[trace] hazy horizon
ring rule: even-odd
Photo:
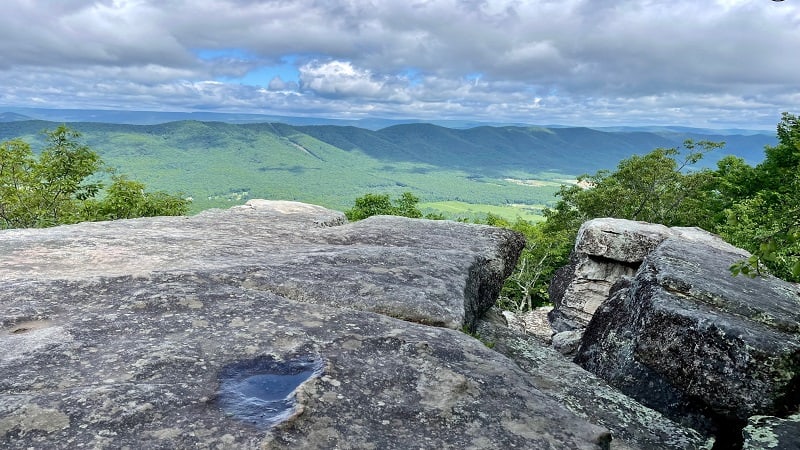
[[[355,126],[374,130],[399,124],[432,124],[452,128],[470,128],[483,126],[500,127],[506,126],[560,128],[591,128],[600,130],[617,129],[645,130],[650,129],[689,129],[715,131],[722,133],[739,131],[749,133],[770,134],[775,131],[776,125],[757,127],[703,127],[679,124],[609,125],[579,125],[556,123],[505,122],[458,119],[445,120],[397,117],[393,118],[381,117],[368,117],[355,119],[339,118],[323,116],[303,116],[215,111],[165,111],[143,110],[54,108],[10,107],[4,108],[0,107],[0,121],[4,121],[2,116],[9,113],[22,115],[33,120],[70,123],[77,122],[88,122],[139,125],[152,125],[185,120],[216,121],[234,124],[243,123],[276,122],[298,125],[316,125]]]

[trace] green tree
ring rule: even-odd
[[[161,192],[145,193],[144,185],[121,176],[112,176],[112,183],[107,192],[102,193],[103,164],[98,154],[81,142],[79,133],[63,125],[54,130],[45,132],[47,144],[36,159],[28,142],[16,139],[0,143],[0,228],[14,228],[43,227],[90,220],[100,220],[141,216],[186,214],[188,208],[188,200]]]
[[[486,217],[486,224],[510,229],[522,233],[526,239],[526,244],[521,253],[514,271],[505,281],[498,302],[498,306],[504,309],[520,312],[532,309],[549,303],[548,287],[549,281],[557,269],[566,264],[573,242],[574,237],[568,231],[550,232],[546,230],[544,222],[532,223],[519,218],[513,224],[501,218],[490,214]]]
[[[369,193],[357,198],[354,203],[354,207],[344,212],[349,221],[358,221],[376,215],[392,215],[415,218],[422,218],[422,213],[418,208],[419,198],[409,192],[404,192],[397,200],[391,201],[389,194],[375,194]]]
[[[412,218],[421,218],[422,214],[417,205],[421,199],[409,192],[403,192],[400,197],[394,201],[395,215]]]
[[[738,199],[732,202],[726,210],[728,220],[719,227],[718,231],[726,240],[751,252],[753,257],[732,267],[733,273],[758,274],[764,267],[777,276],[792,281],[800,281],[800,117],[785,112],[777,127],[778,145],[766,148],[764,161],[749,171],[739,169],[736,174],[746,174],[728,183],[740,188]]]
[[[711,201],[714,173],[708,170],[688,171],[708,152],[725,144],[706,141],[695,142],[687,139],[682,148],[656,149],[643,156],[633,156],[620,162],[615,171],[602,170],[593,175],[584,175],[578,178],[578,184],[562,187],[556,195],[560,198],[555,207],[545,211],[548,229],[552,231],[571,230],[575,232],[584,221],[598,217],[611,217],[665,224],[671,226],[677,225],[711,227],[715,216],[709,212],[716,203]]]
[[[0,179],[2,196],[0,209],[3,213],[4,227],[41,227],[74,222],[80,220],[80,202],[96,195],[102,187],[100,183],[88,178],[100,169],[102,163],[98,155],[78,141],[79,134],[63,125],[50,132],[45,132],[47,144],[36,161],[28,144],[20,140],[7,141],[2,144]]]
[[[13,228],[34,226],[36,222],[36,209],[32,207],[34,195],[32,187],[36,185],[34,170],[36,163],[28,144],[22,140],[17,139],[0,143],[0,218],[2,222],[0,228]]]
[[[144,217],[178,215],[184,215],[188,210],[189,203],[186,199],[160,191],[156,192],[147,192],[143,183],[129,179],[123,175],[113,175],[111,185],[106,189],[105,196],[97,201],[85,202],[85,216],[91,220],[111,220]]]

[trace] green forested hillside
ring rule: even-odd
[[[487,127],[453,129],[427,124],[396,125],[376,131],[346,126],[294,126],[276,123],[234,124],[211,122],[182,121],[155,125],[135,125],[71,122],[70,127],[82,132],[87,144],[97,151],[108,164],[155,189],[183,193],[193,198],[193,210],[241,203],[250,198],[268,198],[306,201],[340,209],[350,206],[354,198],[366,192],[398,193],[411,190],[426,203],[449,202],[495,205],[528,205],[527,211],[551,203],[560,183],[580,174],[614,166],[618,161],[635,153],[643,154],[657,147],[676,147],[690,135],[680,133],[604,132],[586,128]],[[725,150],[709,157],[710,163],[727,154],[735,154],[752,163],[762,158],[764,145],[774,143],[776,138],[764,135],[744,136],[703,136],[690,137],[730,142]],[[0,141],[21,136],[38,147],[42,141],[41,130],[56,128],[57,123],[39,121],[0,122]]]

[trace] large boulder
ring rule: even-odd
[[[577,415],[609,429],[613,435],[612,449],[645,449],[649,450],[666,449],[711,449],[715,440],[682,425],[639,403],[608,384],[603,380],[566,359],[553,348],[543,344],[542,337],[521,331],[494,321],[483,320],[477,329],[480,338],[491,345],[493,349],[511,358],[527,373],[528,378],[536,388],[558,400]]]
[[[557,333],[582,329],[586,327],[598,307],[608,298],[611,287],[621,278],[633,275],[647,255],[668,237],[680,237],[691,242],[749,256],[745,251],[729,245],[716,236],[698,228],[678,227],[669,228],[662,225],[612,218],[601,218],[588,221],[581,226],[568,265],[558,270],[549,286],[549,296],[555,307],[549,314],[551,324]]]
[[[753,278],[731,275],[729,267],[744,256],[742,251],[731,251],[720,245],[708,245],[679,236],[666,238],[647,255],[633,277],[620,279],[611,290],[610,296],[595,312],[584,334],[576,361],[632,397],[678,421],[701,430],[722,431],[721,436],[738,440],[730,428],[741,429],[748,417],[755,415],[784,415],[797,408],[800,397],[800,286],[767,276]]]
[[[410,321],[456,329],[473,328],[476,321],[494,302],[505,278],[513,269],[524,242],[522,235],[504,229],[446,221],[416,220],[399,217],[375,217],[343,226],[346,221],[343,214],[320,207],[296,202],[251,200],[248,204],[228,210],[211,210],[192,217],[165,217],[82,224],[42,230],[27,229],[7,230],[0,235],[0,279],[67,279],[101,277],[142,276],[161,271],[197,271],[212,268],[221,273],[217,276],[252,290],[272,292],[293,300],[375,312]]]
[[[522,244],[518,235],[503,230],[453,223],[382,217],[345,225],[341,214],[306,204],[253,202],[249,207],[205,213],[191,218],[155,218],[0,232],[0,448],[543,448],[609,448],[609,431],[575,414],[540,389],[516,363],[456,329],[471,323],[491,302]]]

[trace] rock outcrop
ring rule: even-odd
[[[558,270],[550,284],[549,295],[555,307],[548,316],[556,333],[576,330],[580,331],[587,326],[597,308],[608,298],[611,287],[621,278],[634,275],[646,256],[668,237],[679,237],[691,242],[749,256],[746,252],[722,241],[719,237],[697,228],[679,227],[668,228],[663,225],[609,218],[588,220],[581,227],[568,265]]]
[[[720,446],[741,444],[738,432],[752,415],[784,416],[796,410],[800,399],[800,286],[770,277],[733,277],[728,268],[747,254],[695,229],[671,229],[631,222],[605,219],[584,224],[570,272],[576,274],[566,286],[555,318],[557,322],[581,324],[582,318],[590,318],[575,361],[630,396],[683,424],[707,432],[718,432]],[[590,315],[588,306],[565,300],[592,280],[585,273],[620,273],[609,265],[630,265],[631,276],[602,278],[600,285],[609,292]],[[580,270],[581,265],[604,264],[604,270]],[[619,236],[634,236],[641,237],[627,241],[641,243],[632,246]]]
[[[505,278],[509,274],[524,243],[523,236],[499,228],[442,221],[421,220],[413,221],[397,217],[376,217],[343,226],[346,221],[342,213],[303,203],[251,200],[248,204],[223,211],[207,211],[193,217],[167,217],[84,224],[74,227],[59,227],[46,230],[6,230],[0,237],[0,280],[82,279],[96,277],[146,276],[159,271],[188,272],[214,270],[220,282],[238,284],[250,290],[271,292],[292,300],[374,312],[409,321],[457,329],[474,327],[475,322],[494,302]]]
[[[609,448],[609,430],[571,412],[560,400],[544,392],[517,363],[454,328],[469,327],[492,302],[522,243],[519,235],[490,227],[383,217],[347,225],[339,213],[307,205],[279,202],[252,202],[248,207],[209,212],[188,218],[152,218],[0,232],[0,445],[4,448],[477,448]]]
[[[480,337],[493,345],[493,349],[511,358],[527,373],[527,377],[534,386],[549,396],[556,399],[577,415],[609,429],[613,437],[612,449],[645,449],[649,450],[668,449],[711,449],[714,440],[679,424],[628,397],[599,378],[566,359],[557,351],[541,343],[542,337],[495,324],[484,320],[477,329]]]

